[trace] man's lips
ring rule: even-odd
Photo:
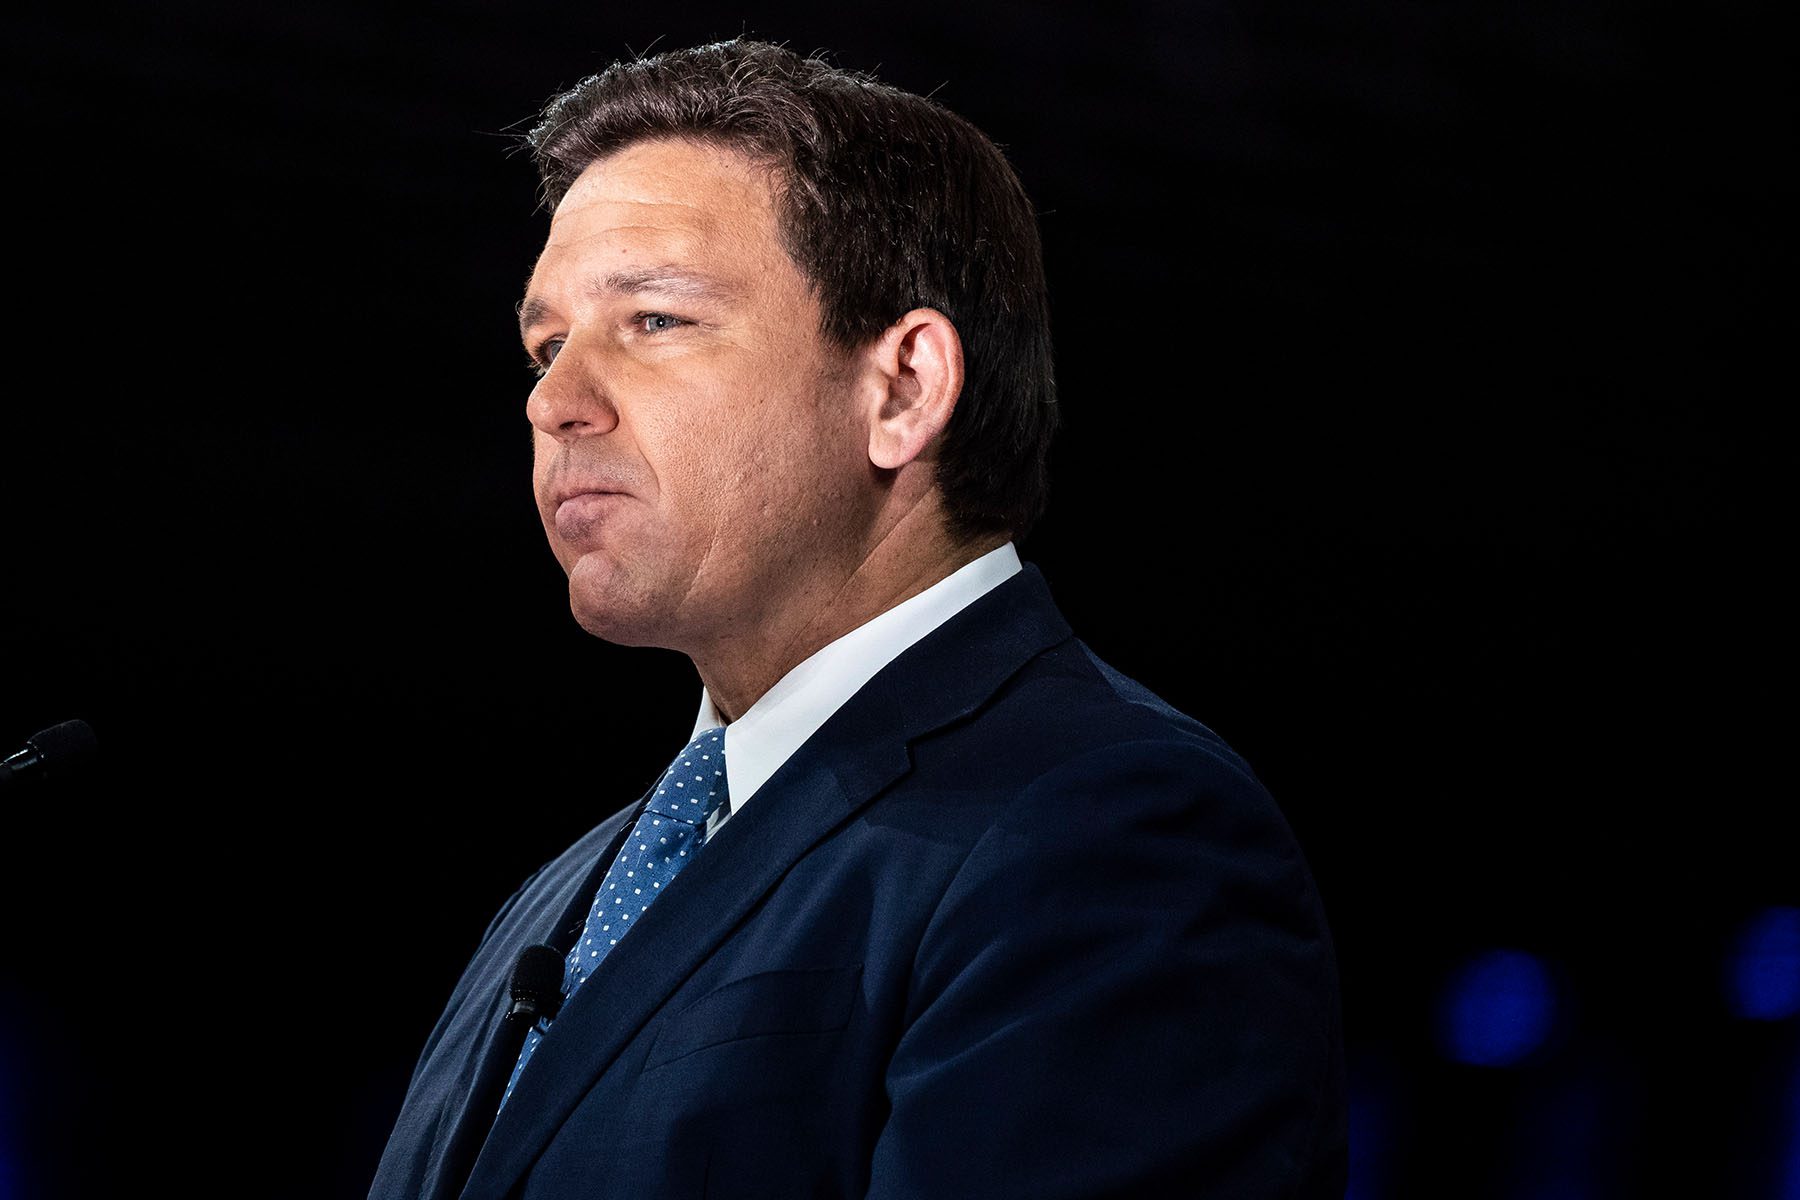
[[[623,494],[618,488],[597,484],[595,485],[575,485],[560,487],[553,494],[555,505],[559,507],[571,499],[586,495],[612,495]]]
[[[600,489],[562,491],[554,510],[554,523],[559,537],[568,542],[581,542],[591,537],[620,503],[629,498],[625,493]]]
[[[609,519],[618,508],[631,498],[632,473],[616,463],[582,462],[559,455],[538,489],[544,510],[560,541],[577,543],[592,537],[603,520]]]

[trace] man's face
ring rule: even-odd
[[[561,200],[520,310],[526,348],[546,370],[530,394],[526,410],[534,428],[536,498],[551,547],[569,576],[572,611],[584,628],[611,641],[695,651],[754,634],[770,611],[816,600],[857,545],[870,496],[867,435],[846,388],[845,359],[822,342],[817,297],[779,244],[774,204],[765,174],[736,153],[685,141],[638,142],[589,166]]]

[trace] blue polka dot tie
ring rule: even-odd
[[[580,938],[565,960],[562,992],[566,1002],[705,841],[705,827],[717,809],[730,813],[724,758],[724,729],[720,727],[701,732],[676,758],[659,783],[598,888]],[[500,1103],[502,1108],[550,1024],[542,1018],[528,1033]]]

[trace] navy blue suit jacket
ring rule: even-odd
[[[499,1032],[510,970],[522,947],[548,941],[565,950],[637,808],[615,814],[527,880],[497,913],[425,1046],[370,1194],[379,1200],[803,1198],[1342,1197],[1346,1170],[1346,1122],[1338,988],[1333,947],[1310,873],[1285,819],[1247,767],[1215,734],[1104,664],[1072,634],[1030,565],[903,653],[862,688],[722,828],[622,939],[557,1017],[499,1117],[475,1096],[512,1062]]]

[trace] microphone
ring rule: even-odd
[[[510,1024],[529,1027],[541,1017],[546,1020],[553,1020],[562,1005],[563,955],[551,946],[539,944],[526,947],[521,953],[515,965],[509,988],[512,1004],[504,1019]]]
[[[31,779],[61,778],[87,765],[97,754],[97,739],[91,727],[84,721],[78,719],[63,722],[32,735],[23,749],[0,762],[0,788]]]
[[[539,1017],[553,1018],[562,1005],[563,955],[553,947],[539,944],[525,947],[517,958],[508,989],[511,1002],[499,1028],[495,1045],[477,1072],[461,1122],[444,1156],[440,1178],[456,1182],[447,1195],[457,1195],[465,1184],[490,1131],[528,1031]]]

